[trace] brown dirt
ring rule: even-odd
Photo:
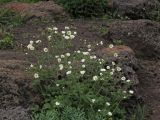
[[[140,71],[137,71],[139,78],[140,83],[139,88],[139,93],[144,101],[146,114],[145,120],[160,120],[160,88],[160,60],[154,61],[144,60],[140,60],[141,69],[138,70]]]

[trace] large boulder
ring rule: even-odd
[[[132,19],[147,18],[149,18],[151,13],[151,12],[155,12],[160,6],[160,2],[157,0],[109,0],[109,7],[112,9],[116,10],[116,12],[122,16],[126,16]]]
[[[154,22],[149,20],[131,20],[127,21],[117,21],[112,23],[109,29],[109,31],[104,37],[108,40],[112,41],[117,40],[121,40],[127,45],[131,47],[135,52],[137,56],[145,58],[160,58],[160,25],[158,22]]]
[[[27,16],[29,18],[35,18],[33,17],[40,18],[53,17],[55,18],[59,16],[66,16],[66,15],[62,7],[56,4],[54,3],[56,2],[50,1],[39,1],[41,2],[33,3],[29,3],[13,2],[9,3],[4,6],[4,8],[10,9],[16,12],[20,13],[20,15],[25,16]]]
[[[106,62],[106,66],[112,64],[112,62],[115,62],[117,67],[118,65],[121,69],[122,68],[121,74],[126,76],[126,78],[131,80],[132,81],[134,86],[137,86],[139,83],[138,77],[136,73],[136,70],[138,70],[138,63],[136,57],[135,59],[135,54],[133,50],[130,47],[122,45],[117,45],[119,46],[115,46],[112,48],[104,48],[98,51],[97,50],[97,54],[98,56],[103,58]],[[119,79],[120,81],[119,76],[114,76],[116,81],[117,77],[118,77],[118,81]],[[118,55],[116,58],[114,55],[114,53],[117,53]],[[117,75],[119,75],[118,73]]]

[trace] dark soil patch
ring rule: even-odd
[[[142,68],[138,70],[140,71],[137,71],[139,78],[140,83],[139,88],[139,93],[144,101],[145,107],[146,107],[145,112],[146,110],[146,115],[145,120],[160,120],[160,88],[160,60],[155,61],[141,60],[139,61]]]

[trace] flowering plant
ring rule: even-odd
[[[120,105],[122,101],[132,95],[134,91],[129,90],[131,83],[122,73],[122,69],[113,62],[112,64],[105,67],[105,62],[103,58],[99,58],[93,54],[92,49],[93,49],[91,44],[88,44],[82,49],[75,50],[71,52],[69,51],[73,48],[72,41],[76,37],[77,33],[76,31],[71,31],[69,27],[65,27],[65,31],[58,31],[58,28],[55,27],[47,29],[44,34],[47,40],[46,46],[42,48],[42,40],[31,41],[27,47],[29,49],[29,53],[35,56],[35,63],[30,65],[28,72],[33,75],[34,79],[34,85],[39,89],[43,96],[44,100],[39,110],[33,111],[37,113],[36,114],[49,111],[56,111],[60,120],[64,109],[69,107],[82,110],[85,114],[85,118],[88,120],[107,120],[112,119],[119,120],[125,118],[125,113],[124,108]],[[120,81],[114,80],[114,74],[119,74]],[[117,57],[118,55],[116,52],[113,57]],[[97,45],[103,45],[102,41]],[[112,44],[108,46],[112,48],[114,47]]]

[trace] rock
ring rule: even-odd
[[[31,120],[31,119],[28,113],[28,110],[20,106],[11,108],[4,109],[0,109],[0,120]]]
[[[109,40],[111,41],[118,40],[122,40],[125,44],[129,46],[135,51],[136,55],[136,56],[146,58],[160,58],[160,25],[158,22],[154,22],[149,20],[130,20],[128,21],[117,21],[112,23],[109,29],[109,31],[104,37]]]
[[[33,88],[31,78],[24,73],[26,67],[30,65],[27,62],[18,60],[0,60],[0,96],[0,109],[3,108],[5,108],[9,106],[21,106],[23,105],[28,106],[31,104],[40,100],[40,97],[36,90]]]
[[[109,0],[109,7],[114,10],[116,10],[116,12],[122,16],[126,16],[132,19],[138,19],[145,18],[149,18],[151,13],[152,12],[156,11],[158,7],[159,9],[160,5],[160,2],[157,0]]]
[[[104,48],[101,50],[97,52],[98,56],[102,57],[106,62],[106,66],[112,64],[112,62],[115,62],[118,66],[122,68],[122,74],[126,76],[126,78],[132,80],[134,85],[135,86],[139,84],[139,81],[137,75],[135,71],[138,69],[138,65],[137,60],[134,55],[135,54],[133,50],[130,47],[122,45],[118,45],[120,46],[115,46],[112,48]],[[114,53],[118,53],[118,57],[114,57]],[[116,75],[115,77],[117,77]],[[119,81],[119,78],[118,79]]]
[[[39,1],[41,2],[33,3],[32,4],[30,3],[13,2],[9,3],[5,6],[5,8],[10,9],[18,13],[20,13],[20,15],[25,16],[27,16],[29,18],[45,18],[52,17],[56,18],[58,16],[64,16],[66,15],[62,7],[56,4],[52,1]]]

